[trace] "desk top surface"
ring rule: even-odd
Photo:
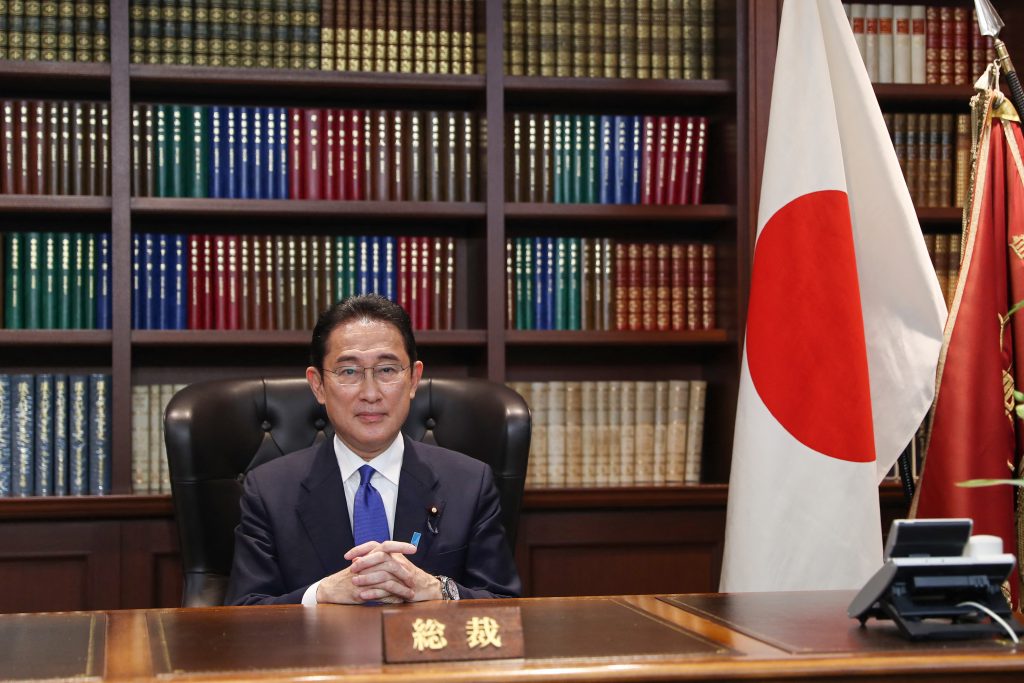
[[[492,661],[401,664],[384,664],[381,620],[384,607],[322,606],[315,608],[288,606],[0,615],[0,680],[27,679],[125,680],[129,679],[204,680],[230,679],[291,680],[344,677],[348,680],[542,680],[696,680],[709,679],[836,680],[919,677],[923,680],[1021,680],[1024,675],[1024,649],[996,639],[922,644],[905,641],[890,622],[870,621],[864,628],[844,614],[853,592],[823,592],[525,599],[508,601],[469,601],[444,605],[455,618],[487,604],[521,607],[524,658]],[[407,605],[396,609],[417,610],[423,606]]]

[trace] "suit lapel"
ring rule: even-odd
[[[317,451],[309,473],[302,483],[304,493],[298,505],[297,513],[322,563],[325,575],[339,571],[349,564],[344,558],[344,554],[353,547],[354,541],[345,498],[344,488],[331,438],[324,440]]]
[[[436,523],[432,525],[427,523],[430,518],[439,518],[444,506],[444,501],[437,498],[437,476],[419,451],[418,443],[403,435],[405,442],[405,448],[400,478],[393,537],[394,540],[409,542],[414,532],[419,532],[421,536],[417,553],[410,558],[414,564],[420,565],[422,558],[427,556],[437,528]]]

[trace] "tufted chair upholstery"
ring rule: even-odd
[[[334,436],[324,408],[317,403],[304,378],[219,380],[192,384],[173,396],[165,414],[165,434],[184,573],[183,606],[222,605],[232,564],[234,530],[240,518],[239,503],[244,475],[249,469],[280,456]],[[503,524],[513,548],[526,472],[531,427],[529,411],[523,398],[504,385],[476,379],[423,379],[402,430],[410,438],[459,451],[491,465],[501,500]]]

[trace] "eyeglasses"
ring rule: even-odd
[[[403,372],[410,366],[402,366],[395,364],[382,364],[371,367],[365,367],[354,365],[342,366],[332,370],[324,369],[324,372],[331,375],[335,384],[343,386],[351,386],[361,384],[365,377],[366,371],[371,371],[374,380],[381,384],[394,384],[401,381]]]

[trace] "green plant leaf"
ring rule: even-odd
[[[968,481],[958,482],[956,485],[960,487],[974,488],[975,487],[984,487],[1003,484],[1021,487],[1024,487],[1024,479],[973,479]]]

